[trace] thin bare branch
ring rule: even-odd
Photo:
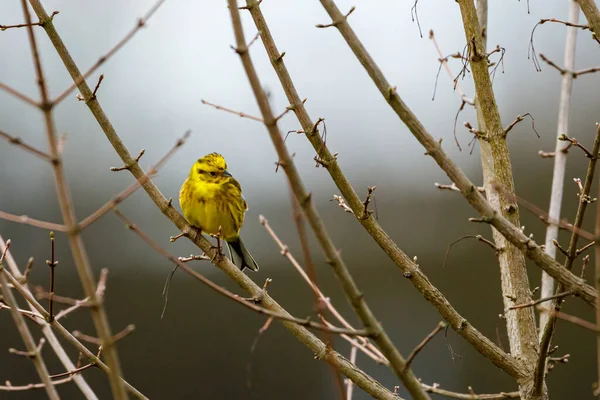
[[[495,364],[512,375],[520,375],[520,365],[474,327],[461,315],[456,311],[442,293],[433,285],[417,264],[400,249],[372,216],[363,220],[357,217],[357,221],[361,224],[416,288],[441,314],[450,324],[455,331]],[[304,106],[277,47],[260,8],[256,5],[248,8],[257,28],[261,33],[261,39],[277,74],[290,104],[296,104],[294,111],[308,140],[324,162],[324,166],[336,184],[341,194],[356,216],[360,216],[364,208],[363,203],[342,171],[336,159],[326,146],[320,133],[317,129],[318,124],[313,122]],[[337,26],[345,34],[352,35],[351,47],[358,43],[360,50],[359,59],[372,66],[378,71],[368,68],[369,75],[379,78],[383,76],[345,21]],[[438,141],[431,138],[431,146],[426,146],[429,155],[436,157],[441,150]],[[378,87],[388,100],[388,93],[395,93],[384,79],[383,88],[378,79]],[[335,9],[335,20],[344,19],[333,3],[330,8]],[[413,121],[408,127],[423,129],[418,121]],[[404,111],[410,114],[410,110],[406,109],[399,113],[404,116]]]
[[[342,259],[339,252],[335,247],[311,199],[311,195],[307,192],[291,157],[286,147],[270,106],[268,98],[263,89],[247,48],[239,11],[235,0],[228,0],[229,8],[237,47],[236,51],[240,58],[263,118],[264,124],[272,141],[292,190],[298,201],[310,226],[315,234],[324,253],[336,276],[340,282],[347,299],[368,331],[373,333],[375,341],[382,352],[390,362],[392,368],[414,398],[420,400],[430,399],[428,395],[422,390],[418,381],[410,369],[404,369],[405,361],[369,307]],[[354,7],[347,14],[333,20],[333,24],[321,25],[321,27],[334,26],[346,21]],[[259,7],[257,0],[251,0],[246,3],[249,8]]]
[[[106,311],[102,303],[98,302],[95,293],[95,284],[92,270],[88,256],[79,231],[77,229],[77,220],[72,200],[65,175],[61,156],[58,152],[58,140],[51,102],[45,80],[33,27],[29,26],[27,30],[38,85],[41,99],[41,109],[43,113],[50,156],[55,160],[52,164],[55,186],[62,217],[68,233],[69,245],[76,268],[85,293],[94,306],[91,310],[92,319],[99,336],[103,342],[105,358],[110,370],[108,376],[113,396],[117,400],[122,400],[128,398],[120,377],[122,373],[117,351],[109,340],[112,335]],[[47,16],[39,0],[30,0],[30,3],[35,11],[44,30],[53,29],[53,23],[51,18]],[[32,23],[26,0],[22,0],[23,9],[27,23]]]
[[[438,386],[440,385],[435,383],[431,385],[422,384],[426,391],[450,398],[469,400],[492,400],[515,399],[520,399],[520,394],[518,391],[512,392],[502,392],[494,394],[484,394],[466,393],[462,393],[454,392],[442,389]]]
[[[145,26],[148,21],[166,0],[158,0],[143,17],[138,20],[133,28],[111,49],[97,60],[95,64],[89,69],[77,80],[56,98],[52,103],[55,105],[59,103],[63,100],[80,84],[84,81],[124,46],[141,28]],[[50,24],[43,25],[46,30]],[[95,99],[95,90],[92,95]],[[40,15],[37,16],[41,19]]]
[[[117,209],[113,209],[117,216],[134,232],[156,251],[184,271],[220,294],[231,299],[240,304],[256,312],[276,319],[295,323],[302,326],[337,334],[345,334],[351,336],[363,336],[368,337],[373,334],[367,330],[360,330],[331,327],[311,321],[310,318],[302,319],[293,317],[288,314],[277,313],[254,304],[256,302],[260,302],[260,299],[251,299],[255,302],[253,302],[243,299],[239,296],[232,293],[195,271],[182,262],[176,257],[172,255],[163,249],[145,234],[122,213]]]
[[[51,327],[46,321],[43,315],[40,314],[33,304],[28,301],[27,303],[28,307],[31,311],[31,318],[41,325],[41,330],[49,344],[66,370],[73,370],[75,367],[62,345],[59,341]],[[26,284],[28,275],[33,263],[33,258],[30,258],[24,273],[21,273],[10,251],[6,253],[5,260],[8,268],[22,287],[16,289],[20,291],[22,290],[31,297],[33,297]],[[81,391],[84,397],[89,400],[99,400],[82,375],[73,376],[73,381]],[[5,249],[6,247],[1,235],[0,238],[0,249]]]
[[[166,163],[185,142],[189,138],[191,131],[187,130],[181,138],[177,140],[175,144],[156,164],[149,168],[142,179],[137,180],[124,190],[111,199],[79,223],[79,229],[82,230],[92,224],[130,196],[147,181],[157,174],[161,167],[166,164]],[[137,165],[139,160],[145,151],[141,151],[137,158],[132,161],[132,163],[125,167],[119,167],[122,169],[130,169],[134,164]],[[113,169],[111,167],[111,171],[120,170],[119,168]]]
[[[54,321],[46,323],[62,336],[87,358],[92,362],[95,362],[100,369],[109,376],[110,371],[109,367],[98,358],[85,346],[79,341],[61,324],[55,319]],[[7,269],[2,269],[3,273],[13,286],[29,304],[34,309],[38,312],[45,321],[49,321],[49,314],[37,300],[33,296],[29,290],[20,283],[18,279],[13,276]],[[149,399],[122,378],[120,379],[130,393],[134,395],[137,398],[143,400],[148,400]],[[0,240],[0,248],[5,244]]]
[[[25,215],[17,215],[4,212],[0,210],[0,219],[4,219],[10,221],[36,227],[49,230],[63,232],[67,232],[68,228],[64,225],[54,223],[35,219],[29,217]]]
[[[434,330],[429,333],[412,351],[409,355],[406,362],[407,366],[409,366],[420,351],[426,346],[428,342],[432,340],[439,332],[447,327],[447,325],[444,321],[440,321]]]
[[[547,371],[547,357],[557,320],[556,316],[551,314],[546,325],[543,328],[543,332],[541,335],[539,356],[537,360],[534,377],[534,394],[542,394],[545,375]],[[579,194],[579,203],[575,219],[574,226],[578,228],[582,226],[585,213],[587,208],[589,195],[593,181],[600,148],[600,124],[596,123],[596,127],[597,131],[588,165],[584,186]],[[571,270],[576,256],[579,236],[574,232],[572,232],[568,249],[568,257],[566,257],[564,266],[567,270]],[[556,311],[560,311],[562,300],[558,299],[553,301],[552,308]],[[557,294],[565,291],[565,286],[560,281],[556,289]]]
[[[4,138],[11,144],[13,144],[44,160],[51,162],[54,162],[54,159],[48,154],[29,145],[22,140],[18,137],[9,135],[9,134],[0,130],[0,137]]]

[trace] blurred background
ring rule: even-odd
[[[145,168],[157,161],[188,128],[194,132],[187,143],[154,179],[165,196],[175,198],[194,160],[214,150],[226,156],[229,170],[241,183],[250,206],[241,235],[262,268],[250,277],[260,284],[272,277],[269,293],[295,316],[315,315],[312,294],[258,222],[262,213],[298,259],[302,258],[284,173],[275,171],[276,154],[262,124],[201,105],[201,99],[254,115],[260,115],[237,54],[229,47],[234,41],[226,1],[169,0],[131,41],[87,80],[93,86],[102,72],[105,76],[97,97],[131,153],[147,150],[140,163]],[[450,183],[384,101],[335,28],[317,30],[314,24],[331,22],[318,2],[266,1],[261,7],[280,50],[286,52],[285,62],[313,120],[326,118],[327,144],[361,197],[375,184],[379,222],[407,255],[416,256],[425,273],[473,325],[507,349],[497,262],[491,249],[473,240],[454,245],[445,268],[441,266],[447,246],[462,235],[480,233],[491,239],[488,227],[467,222],[475,213],[459,194],[436,189],[433,182]],[[329,399],[337,395],[330,368],[275,322],[250,351],[264,318],[241,307],[180,272],[173,277],[166,316],[161,320],[163,284],[172,266],[109,213],[83,234],[96,276],[102,267],[110,269],[105,303],[114,333],[133,322],[137,330],[117,345],[126,379],[150,398]],[[432,28],[445,55],[462,50],[465,42],[458,5],[454,2],[420,1],[417,9],[424,37],[411,19],[412,1],[337,1],[342,11],[357,6],[349,21],[391,83],[434,136],[443,139],[444,148],[474,182],[482,182],[478,146],[471,155],[466,145],[471,137],[461,123],[477,123],[473,111],[466,108],[458,117],[457,134],[464,151],[459,151],[452,138],[454,118],[461,101],[443,70],[440,75],[434,102],[432,98],[439,62],[428,32]],[[505,126],[526,111],[534,115],[539,140],[526,119],[508,135],[517,194],[546,210],[548,206],[553,160],[539,158],[537,150],[554,151],[560,74],[545,64],[538,73],[527,55],[531,32],[539,18],[567,19],[568,3],[562,0],[532,1],[509,1],[490,1],[488,47],[505,46],[504,68],[497,71],[493,85]],[[286,143],[334,240],[374,312],[405,356],[441,319],[351,216],[329,200],[338,192],[324,168],[315,168],[314,151],[304,136],[291,134]],[[68,134],[64,154],[65,166],[78,217],[82,219],[134,181],[130,173],[108,171],[122,164],[90,113],[74,92],[54,110],[58,132]],[[118,42],[153,4],[154,0],[112,0],[80,2],[49,0],[43,2],[47,12],[59,11],[53,22],[83,72]],[[438,382],[445,389],[466,392],[469,385],[478,393],[517,390],[515,383],[451,330],[431,341],[413,362],[414,373],[426,383]],[[51,169],[46,163],[5,142],[0,142],[0,210],[55,222],[61,222]],[[553,398],[590,398],[596,375],[594,334],[561,321],[555,339],[560,354],[571,353],[571,363],[554,368],[547,381]],[[39,98],[25,29],[0,31],[0,80],[34,98]],[[30,256],[36,258],[30,282],[48,288],[50,247],[48,231],[0,220],[0,235],[12,239],[11,249],[22,269]],[[199,252],[185,239],[172,244],[168,237],[178,232],[141,190],[118,207],[158,243],[178,256]],[[41,112],[0,91],[0,128],[43,150],[47,147]],[[597,75],[584,75],[575,81],[569,134],[591,147],[600,104]],[[8,354],[7,347],[24,348],[8,312],[0,312],[0,378],[16,385],[39,381],[29,360]],[[42,29],[35,29],[52,98],[60,94],[72,82]],[[56,236],[58,260],[56,294],[81,298],[83,293],[63,233]],[[321,288],[346,317],[358,326],[336,280],[311,235],[311,249]],[[277,114],[288,104],[260,41],[251,46],[251,54]],[[547,23],[536,30],[535,48],[562,66],[566,27]],[[587,161],[579,151],[569,153],[563,215],[572,220],[577,206],[577,189],[571,178],[584,177]],[[578,33],[576,70],[600,64],[598,47],[587,31]],[[359,354],[358,365],[391,389],[399,383],[391,371]],[[94,334],[88,310],[81,310],[62,321],[68,329]],[[24,22],[18,0],[0,2],[0,24]],[[243,295],[220,271],[205,261],[190,265],[228,289]],[[546,229],[537,217],[522,208],[522,223],[540,244]],[[111,397],[103,372],[92,369],[83,373],[102,399]],[[577,300],[568,301],[564,311],[592,320],[592,310]],[[45,398],[44,391],[19,393],[0,392],[0,398]],[[52,374],[64,371],[47,346],[43,354]],[[279,124],[283,132],[301,128],[291,112]],[[247,12],[242,13],[247,40],[257,32]],[[81,397],[74,384],[58,387],[66,398]],[[540,269],[530,264],[531,287],[539,286]],[[470,75],[459,83],[469,98],[474,93]],[[348,356],[349,346],[337,337],[333,347]],[[462,65],[455,59],[450,65],[456,75]],[[461,356],[452,359],[447,343]],[[355,399],[369,398],[356,388]],[[66,345],[74,360],[77,351]]]

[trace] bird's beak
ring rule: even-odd
[[[232,176],[226,169],[222,174],[222,176],[228,177],[232,177]]]

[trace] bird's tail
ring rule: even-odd
[[[256,262],[249,252],[248,252],[240,237],[227,241],[228,246],[231,258],[234,264],[242,270],[245,268],[247,268],[253,271],[258,271],[259,268]]]

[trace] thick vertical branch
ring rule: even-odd
[[[558,240],[559,226],[551,221],[560,221],[562,198],[564,190],[564,181],[567,159],[566,148],[568,143],[557,139],[555,147],[554,165],[548,218],[550,222],[547,228],[545,243],[545,252],[553,258],[556,258],[556,248],[553,244],[553,240]],[[557,137],[568,133],[569,119],[573,80],[573,74],[565,73],[562,77],[558,114]],[[567,31],[564,56],[564,68],[570,71],[574,71],[576,43],[578,28],[574,27],[566,27]],[[554,279],[545,272],[542,272],[541,291],[540,298],[545,298],[554,294]],[[569,0],[569,23],[578,24],[580,8],[575,0]],[[548,321],[549,313],[540,313],[540,330],[539,336],[541,340],[543,328]]]
[[[97,295],[93,273],[83,242],[78,230],[75,213],[64,172],[61,156],[58,150],[58,143],[52,110],[52,105],[49,98],[39,57],[37,47],[26,0],[22,0],[23,8],[28,25],[28,33],[33,55],[37,80],[41,97],[41,107],[43,111],[50,156],[54,160],[52,164],[57,194],[64,223],[68,231],[69,244],[80,279],[82,283],[85,295],[89,298],[91,312],[94,324],[103,346],[104,356],[110,369],[109,379],[114,399],[120,400],[128,398],[123,385],[119,378],[122,374],[119,359],[114,345],[106,311],[100,299]],[[39,0],[30,1],[44,29],[53,24],[52,20],[45,12]]]
[[[331,153],[322,139],[317,127],[308,113],[301,99],[285,64],[284,59],[277,47],[260,7],[255,1],[246,0],[247,7],[251,14],[274,69],[278,76],[292,109],[301,125],[307,139],[313,147],[338,188],[359,222],[381,248],[404,273],[419,292],[429,301],[450,324],[455,331],[464,338],[478,351],[492,362],[510,374],[515,375],[518,368],[518,363],[487,338],[466,320],[462,315],[457,312],[441,292],[433,285],[415,262],[402,251],[383,229],[372,215],[362,219],[364,205],[338,164],[337,160]]]
[[[72,371],[76,369],[76,367],[71,360],[62,345],[59,341],[48,322],[40,322],[42,332],[46,338],[47,341],[65,368],[66,371]],[[91,400],[97,400],[97,397],[85,380],[82,374],[76,374],[72,376],[74,381],[79,388],[86,399]],[[22,281],[24,277],[17,265],[10,251],[6,251],[5,261],[7,266],[11,273],[17,280]],[[2,237],[0,235],[0,252],[3,252],[6,246]],[[28,307],[32,312],[37,310],[31,303],[27,302]],[[28,288],[24,284],[23,287],[32,298],[33,296]]]
[[[473,0],[458,0],[460,6],[466,38],[469,48],[469,58],[477,95],[477,103],[482,119],[485,124],[485,136],[480,140],[482,164],[486,196],[491,205],[503,216],[515,226],[520,226],[519,214],[514,191],[514,184],[506,137],[494,96],[488,68],[487,55],[477,14]],[[509,242],[499,231],[493,229],[494,240],[497,248],[501,275],[502,296],[505,308],[532,301],[524,256],[520,250]],[[512,355],[525,361],[527,368],[532,369],[537,359],[537,332],[533,310],[531,307],[510,311],[506,316],[508,337]],[[531,378],[528,382],[520,382],[520,388],[523,398],[530,398],[525,394],[530,390]]]
[[[210,255],[214,255],[214,251],[211,247],[211,243],[201,235],[197,234],[177,211],[148,177],[131,154],[117,133],[97,99],[92,96],[92,91],[88,85],[52,23],[46,23],[43,27],[56,51],[85,100],[87,105],[112,146],[124,164],[130,166],[129,170],[163,214],[201,249]],[[397,400],[397,396],[371,377],[358,368],[338,353],[332,350],[305,328],[293,322],[281,322],[298,340],[309,348],[320,358],[327,362],[336,366],[340,372],[351,379],[356,385],[375,398],[382,399]],[[213,263],[227,274],[234,281],[253,298],[261,299],[261,305],[265,308],[280,313],[287,313],[285,309],[281,306],[226,258],[214,258]],[[60,328],[59,333],[64,336],[89,358],[89,351],[83,347],[79,347],[79,342],[57,322],[53,321],[52,325]],[[48,16],[38,0],[30,0],[40,20],[48,21]],[[99,364],[105,372],[111,371],[103,364]],[[125,383],[129,390],[135,390]],[[41,306],[38,311],[45,312]],[[31,302],[36,299],[27,300]]]
[[[293,192],[297,199],[326,257],[341,285],[349,302],[366,328],[374,333],[374,340],[389,361],[392,368],[414,398],[424,400],[430,398],[424,390],[410,368],[406,368],[406,362],[397,349],[370,309],[341,257],[339,252],[335,247],[311,199],[311,195],[306,190],[298,172],[286,147],[274,117],[266,94],[263,90],[248,51],[248,47],[246,43],[236,0],[228,0],[229,7],[237,46],[236,51],[240,57],[260,110],[266,127],[279,157],[279,163],[286,174]]]
[[[0,287],[4,302],[10,307],[10,311],[16,326],[23,340],[30,358],[31,359],[42,382],[48,396],[52,400],[56,400],[60,399],[57,391],[50,378],[50,376],[40,351],[39,351],[23,315],[18,311],[19,307],[17,302],[7,280],[4,270],[3,260],[7,250],[5,247],[4,253],[0,261]]]

